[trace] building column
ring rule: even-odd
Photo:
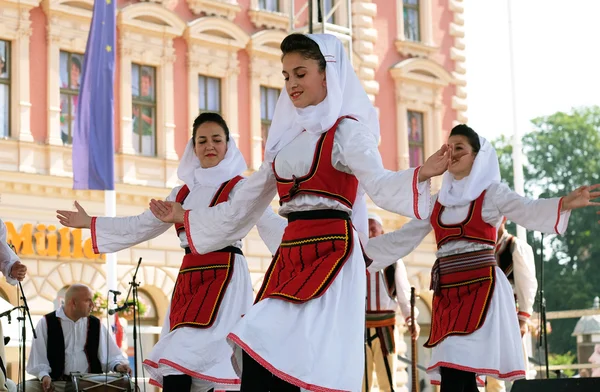
[[[180,160],[175,149],[175,134],[174,111],[174,93],[173,70],[173,64],[175,60],[174,52],[164,55],[161,59],[161,67],[159,72],[162,76],[159,83],[159,96],[162,102],[158,107],[158,115],[162,120],[164,130],[163,135],[159,135],[159,129],[157,126],[157,156],[170,160]],[[172,47],[170,49],[174,51]]]
[[[120,121],[121,127],[119,153],[124,154],[134,155],[135,151],[133,147],[132,139],[133,135],[132,125],[133,121],[132,116],[132,97],[131,74],[131,59],[132,51],[128,44],[122,39],[120,43],[120,51],[119,55],[120,63],[120,113],[121,117]]]
[[[250,103],[250,117],[251,155],[251,169],[258,170],[263,160],[262,143],[261,110],[260,87],[260,74],[256,67],[261,66],[257,61],[257,64],[252,64],[250,71],[250,80],[249,91],[250,95],[249,99]]]
[[[239,68],[235,66],[228,69],[227,70],[226,76],[222,79],[223,85],[222,93],[225,92],[225,99],[221,98],[224,106],[223,110],[226,115],[226,119],[228,126],[231,131],[231,137],[233,137],[239,148],[240,131],[238,117],[239,119],[238,98],[238,82]],[[237,53],[233,52],[228,55],[232,56],[237,56]]]
[[[407,117],[407,106],[405,101],[397,95],[401,93],[401,85],[397,84],[396,86],[397,100],[397,127],[396,125],[397,133],[397,170],[404,170],[409,168],[409,150],[408,146]]]
[[[61,137],[61,126],[60,119],[61,113],[60,90],[60,42],[61,38],[58,31],[49,26],[48,37],[48,84],[47,86],[48,90],[47,94],[48,102],[48,125],[47,144],[61,146],[63,145]]]
[[[31,22],[29,18],[29,8],[21,7],[19,11],[20,16],[21,26],[17,33],[14,56],[18,61],[18,67],[12,70],[15,76],[14,80],[18,80],[18,88],[13,96],[16,98],[13,102],[18,102],[18,106],[11,110],[13,114],[12,118],[17,122],[12,128],[18,130],[18,136],[15,135],[20,141],[33,142],[33,137],[31,131],[30,119],[31,115],[30,88],[30,38],[32,31],[30,26]],[[17,115],[14,115],[16,111]]]

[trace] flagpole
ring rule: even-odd
[[[106,279],[108,290],[117,290],[118,283],[117,280],[117,253],[105,253],[106,261],[106,267],[107,275]],[[116,190],[104,190],[105,208],[105,216],[110,217],[116,217]]]
[[[512,143],[513,151],[512,155],[513,161],[514,192],[522,196],[524,195],[524,179],[523,168],[522,145],[522,138],[519,126],[519,119],[517,113],[517,104],[515,60],[513,44],[514,39],[513,37],[511,0],[507,0],[508,22],[509,44],[510,75],[511,83],[511,91],[513,130],[513,138]],[[523,241],[527,240],[526,230],[524,227],[517,225],[517,237]]]

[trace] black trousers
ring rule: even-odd
[[[241,384],[241,392],[300,392],[300,388],[277,377],[261,365],[245,352],[243,354],[243,368]]]
[[[478,392],[475,373],[444,367],[440,367],[441,381],[441,392]]]
[[[191,376],[183,374],[185,375],[177,375],[165,376],[163,379],[163,392],[190,392],[191,390],[192,379]],[[214,392],[214,389],[212,389],[207,392]]]

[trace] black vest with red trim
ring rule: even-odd
[[[445,208],[437,200],[434,206],[431,216],[430,221],[434,231],[438,249],[447,242],[454,241],[466,241],[473,242],[495,246],[497,237],[497,231],[495,227],[485,222],[482,217],[482,211],[483,203],[486,191],[483,191],[481,195],[475,200],[471,202],[467,216],[462,222],[455,224],[443,224],[441,221],[441,216]]]
[[[397,290],[396,286],[395,279],[396,264],[391,264],[390,266],[386,267],[383,271],[384,276],[384,280],[386,284],[386,288],[390,297],[394,299],[397,295]]]
[[[280,205],[291,200],[296,196],[302,194],[310,194],[335,200],[351,209],[356,198],[358,187],[358,181],[354,175],[342,172],[334,168],[332,164],[332,153],[335,134],[339,124],[344,118],[354,119],[348,116],[344,116],[339,118],[333,126],[326,132],[322,134],[317,143],[311,167],[308,173],[300,177],[293,176],[289,179],[283,178],[277,175],[275,168],[275,159],[272,164],[277,183],[277,188],[280,199]]]
[[[228,200],[229,195],[231,191],[243,177],[239,175],[223,183],[216,192],[209,206],[212,207],[218,204]],[[181,189],[178,192],[176,196],[175,202],[182,204],[189,194],[190,192],[188,185],[183,185]],[[176,223],[175,227],[178,237],[180,233],[185,231],[184,223]]]
[[[496,250],[496,257],[497,263],[500,268],[504,273],[509,281],[514,284],[513,263],[513,257],[514,243],[515,237],[511,235],[505,241],[504,246],[498,246]]]
[[[52,380],[57,380],[64,375],[65,363],[65,345],[63,332],[60,319],[56,315],[55,311],[44,316],[46,321],[48,333],[47,340],[47,357],[51,370],[50,376]],[[102,373],[102,369],[100,361],[98,357],[100,334],[100,320],[93,316],[89,316],[86,342],[84,348],[88,363],[90,373]]]

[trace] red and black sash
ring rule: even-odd
[[[202,328],[210,328],[215,320],[222,300],[232,276],[236,254],[243,254],[239,248],[231,246],[220,250],[202,255],[192,253],[187,249],[178,275],[171,302],[170,317],[170,330],[183,326]],[[214,206],[227,200],[231,191],[242,178],[240,175],[220,185],[209,206]],[[177,196],[177,202],[182,202],[189,193],[185,185]],[[178,233],[186,228],[181,225],[181,229],[177,228]]]
[[[434,291],[431,332],[425,347],[434,347],[448,336],[471,334],[482,326],[485,320],[495,285],[495,261],[493,249],[439,258],[432,269],[432,287]]]
[[[341,269],[352,253],[354,245],[353,228],[347,213],[333,210],[316,210],[312,211],[291,213],[288,217],[289,223],[285,230],[281,244],[266,274],[261,288],[256,298],[256,302],[266,298],[276,298],[295,303],[302,303],[321,296],[332,283]]]

